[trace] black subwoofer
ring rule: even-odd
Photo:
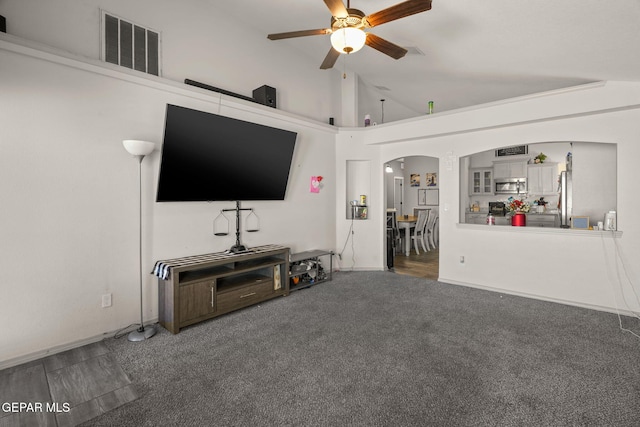
[[[261,104],[275,108],[276,108],[276,89],[266,85],[265,85],[253,90],[253,97],[255,101]]]

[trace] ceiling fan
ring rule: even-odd
[[[346,8],[342,0],[324,0],[332,15],[330,28],[296,31],[270,34],[266,37],[271,40],[276,40],[306,36],[331,34],[332,47],[319,68],[324,69],[331,69],[341,53],[347,54],[355,52],[365,44],[395,59],[400,59],[406,54],[407,50],[365,30],[382,24],[418,13],[430,10],[432,0],[408,0],[372,14],[366,15],[360,10],[351,8],[348,0]]]

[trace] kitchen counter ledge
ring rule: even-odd
[[[565,235],[592,237],[605,238],[621,238],[623,233],[622,231],[588,230],[564,228],[544,227],[523,227],[507,225],[496,225],[474,224],[457,223],[455,228],[460,229],[500,232],[523,233]]]

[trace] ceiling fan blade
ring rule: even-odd
[[[408,0],[390,7],[367,16],[366,19],[370,27],[372,27],[412,15],[418,13],[426,11],[431,9],[432,1],[430,0]]]
[[[407,50],[380,37],[372,33],[367,33],[365,44],[397,60],[405,56]]]
[[[333,67],[337,60],[340,55],[340,53],[334,49],[332,48],[331,48],[320,67],[320,69],[329,69]]]
[[[329,34],[333,31],[330,29],[316,29],[312,30],[304,30],[287,32],[281,33],[270,34],[266,37],[271,40],[277,40],[289,38],[318,35],[324,35]]]
[[[342,0],[323,0],[329,9],[332,15],[337,18],[347,18],[349,14]]]

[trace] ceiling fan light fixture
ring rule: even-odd
[[[331,35],[331,43],[333,48],[338,52],[348,54],[356,52],[364,46],[366,39],[366,34],[361,28],[348,27],[335,30]]]

